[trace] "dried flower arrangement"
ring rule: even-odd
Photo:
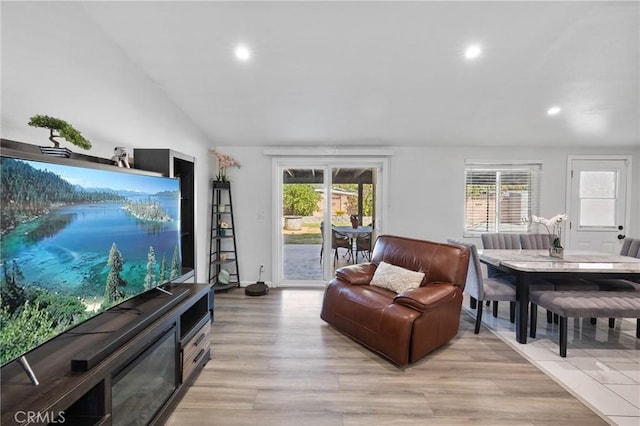
[[[224,182],[228,181],[227,172],[227,168],[232,167],[236,167],[240,168],[240,163],[232,157],[226,154],[224,154],[215,149],[214,148],[213,152],[216,156],[218,163],[218,173],[216,177],[216,181]]]

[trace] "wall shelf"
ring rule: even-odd
[[[236,241],[236,230],[234,222],[233,207],[231,189],[231,182],[212,181],[212,196],[210,242],[209,267],[209,282],[216,292],[223,291],[227,291],[232,288],[239,287],[240,283]],[[228,272],[229,282],[220,279],[222,270]],[[225,222],[226,227],[222,228],[221,223]]]

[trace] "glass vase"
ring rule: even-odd
[[[553,246],[549,247],[549,256],[551,257],[558,258],[562,259],[564,254],[564,248],[562,247],[556,247]]]

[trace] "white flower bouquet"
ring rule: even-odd
[[[567,220],[568,218],[567,214],[558,214],[549,219],[532,215],[530,222],[542,224],[546,229],[551,238],[551,244],[549,250],[550,256],[563,258],[563,248],[561,238],[561,223]]]

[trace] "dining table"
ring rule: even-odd
[[[373,229],[371,226],[359,226],[355,228],[352,226],[334,226],[333,228],[339,233],[345,235],[350,238],[352,248],[352,252],[355,251],[353,259],[354,264],[357,263],[357,257],[358,253],[357,244],[357,238],[369,237],[370,239]]]
[[[554,279],[576,280],[623,279],[636,280],[640,279],[640,259],[615,254],[574,250],[565,250],[562,258],[551,257],[548,250],[512,250],[480,249],[479,254],[479,260],[483,263],[494,267],[505,273],[515,276],[516,296],[515,326],[516,330],[516,340],[523,345],[527,343],[529,292],[530,288],[534,288],[536,282],[546,279]]]

